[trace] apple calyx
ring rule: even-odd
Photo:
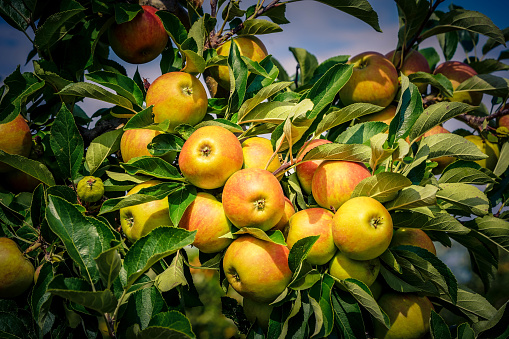
[[[212,150],[210,149],[212,148],[207,145],[205,146],[201,149],[201,152],[202,156],[207,157],[211,154]]]
[[[187,86],[183,88],[183,93],[190,96],[193,94],[193,90],[192,87],[188,86]]]
[[[383,217],[378,217],[371,219],[370,223],[372,227],[373,226],[376,230],[377,228],[377,227],[383,223]]]
[[[260,199],[254,202],[255,208],[260,211],[264,210],[265,204],[265,199],[263,198]]]

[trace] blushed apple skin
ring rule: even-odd
[[[35,269],[31,262],[23,257],[23,255],[18,246],[13,240],[5,237],[0,237],[0,298],[15,298],[23,293],[32,285],[34,277]]]
[[[356,197],[349,200],[340,207],[335,214],[333,220],[333,235],[334,241],[339,250],[348,257],[355,260],[368,260],[373,259],[379,256],[389,247],[393,234],[393,226],[392,219],[388,211],[381,203],[374,199],[369,197]]]
[[[488,155],[488,158],[480,160],[474,161],[482,167],[487,168],[491,170],[494,170],[498,161],[500,154],[499,148],[497,144],[492,143],[478,135],[471,135],[463,137],[469,141],[470,141],[476,145],[479,150]]]
[[[265,303],[270,303],[281,293],[282,293],[291,280],[292,272],[289,268],[288,261],[289,249],[285,246],[270,242],[261,240],[249,235],[243,235],[232,242],[226,251],[223,261],[223,269],[230,285],[240,294],[245,298],[249,298],[255,301]]]
[[[311,185],[312,194],[318,205],[324,208],[336,210],[349,199],[353,191],[359,182],[371,175],[366,166],[360,163],[345,161],[323,161],[315,171]]]
[[[22,115],[18,115],[14,120],[4,124],[0,124],[0,150],[10,154],[20,155],[25,157],[29,157],[32,146],[32,139],[30,129]],[[14,170],[11,166],[0,162],[0,173],[3,173]]]
[[[354,65],[353,73],[350,79],[339,92],[340,98],[344,105],[348,105],[355,103],[369,103],[380,106],[386,107],[392,102],[396,95],[399,87],[398,76],[396,69],[389,59],[379,53],[370,51],[362,53],[351,58],[347,63]]]
[[[301,210],[294,214],[289,221],[289,228],[286,241],[290,250],[297,241],[305,237],[319,235],[318,239],[310,250],[306,258],[307,262],[313,265],[324,265],[332,259],[337,250],[332,235],[332,220],[334,215],[331,211],[321,208],[308,208],[310,209]]]
[[[232,239],[220,237],[231,231],[230,223],[225,214],[223,208],[222,203],[217,200],[213,195],[203,192],[199,192],[193,202],[186,209],[179,223],[179,227],[191,231],[197,230],[193,244],[196,247],[202,252],[207,253],[215,253],[224,250],[232,241]]]
[[[416,50],[410,50],[405,56],[402,66],[400,70],[404,75],[408,76],[413,73],[420,72],[431,73],[430,67],[428,62],[426,58],[421,53]],[[395,64],[400,64],[401,53],[399,50],[394,57],[395,50],[393,50],[386,54],[385,57]],[[425,93],[428,85],[426,84],[420,84],[416,83],[418,88],[421,93]]]
[[[285,199],[284,211],[283,215],[279,221],[271,230],[281,230],[286,240],[289,224],[289,220],[291,216],[295,214],[295,209],[291,201],[285,195],[284,199]]]
[[[158,135],[162,134],[162,132],[154,130],[146,129],[131,129],[124,132],[121,139],[120,148],[121,153],[123,161],[126,162],[134,158],[142,156],[153,156],[147,149],[147,145],[151,143],[153,138]],[[170,152],[161,158],[171,163],[176,157],[176,152]]]
[[[360,122],[364,122],[375,121],[383,122],[389,125],[393,119],[396,113],[397,107],[394,105],[389,105],[384,109],[379,112],[367,115],[361,116],[359,119]]]
[[[267,169],[268,171],[273,172],[277,170],[281,165],[281,163],[277,154],[270,163],[268,167],[266,168],[266,164],[267,165],[274,152],[272,146],[271,141],[265,138],[261,137],[251,137],[242,142],[242,146],[243,156],[244,161],[243,168],[253,168]]]
[[[463,82],[473,76],[477,75],[477,73],[473,68],[466,64],[458,61],[447,61],[435,67],[434,74],[442,74],[450,80],[454,90]],[[462,102],[467,103],[471,105],[477,106],[481,103],[483,94],[480,92],[461,92],[457,93],[454,93],[452,97],[448,100],[455,102]]]
[[[179,166],[182,173],[187,180],[196,186],[205,189],[213,189],[218,188],[224,185],[230,176],[241,169],[243,164],[243,156],[241,144],[235,135],[231,132],[220,126],[205,126],[195,131],[186,141],[183,146],[179,156]]]
[[[436,255],[436,249],[431,239],[424,231],[420,229],[410,228],[400,228],[393,232],[393,235],[390,247],[394,247],[402,245],[409,245],[423,248]]]
[[[112,48],[116,55],[123,60],[129,63],[136,64],[142,64],[151,61],[161,54],[168,42],[168,35],[159,17],[155,14],[157,9],[151,6],[142,6],[144,12],[139,12],[133,20],[120,24],[114,23],[108,32],[109,41]]]
[[[222,197],[223,207],[226,215],[233,225],[239,228],[246,227],[254,227],[259,228],[265,231],[269,230],[279,222],[284,212],[285,203],[284,194],[280,184],[276,177],[270,172],[266,170],[254,168],[243,169],[235,173],[229,178],[224,187]]]
[[[193,126],[200,122],[204,119],[207,109],[208,101],[206,91],[201,82],[194,76],[190,74],[182,72],[169,72],[160,76],[152,83],[147,91],[146,98],[146,103],[147,107],[153,105],[154,122],[159,123],[168,119],[170,123],[168,132],[173,133],[176,126],[180,124],[188,124]]]
[[[302,162],[302,160],[306,154],[312,149],[320,145],[333,142],[323,139],[314,139],[309,141],[303,146],[303,150],[299,156],[296,161],[297,163],[301,162],[303,163],[298,164],[295,169],[297,177],[300,183],[302,189],[307,195],[311,194],[311,184],[314,173],[323,160],[314,160]]]
[[[148,202],[123,208],[120,209],[120,221],[122,229],[128,240],[134,243],[136,241],[147,234],[155,228],[161,226],[168,226],[173,225],[169,216],[169,206],[168,201],[165,197],[164,199]],[[127,194],[128,195],[138,193],[141,189],[154,186],[161,182],[155,180],[150,180],[132,188]]]
[[[348,258],[344,253],[338,252],[332,259],[329,264],[329,274],[337,279],[344,280],[350,278],[356,279],[366,284],[368,287],[372,285],[378,276],[380,269],[380,260],[376,258],[369,260],[356,260]],[[343,289],[345,288],[337,282],[336,285]]]
[[[429,331],[430,327],[429,323],[433,306],[427,297],[409,293],[395,293],[390,293],[384,294],[379,298],[378,303],[384,312],[388,315],[392,327],[388,330],[380,323],[374,321],[374,333],[376,338],[383,339],[418,339],[424,337]]]

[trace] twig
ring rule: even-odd
[[[84,141],[85,147],[88,147],[93,140],[100,135],[101,135],[108,131],[115,130],[122,127],[126,123],[127,119],[113,118],[114,119],[102,120],[98,121],[94,128],[90,129],[83,128],[78,126],[79,131],[82,136]]]
[[[456,118],[462,121],[475,128],[479,129],[486,120],[490,120],[495,119],[501,117],[505,115],[509,115],[509,106],[505,106],[490,115],[481,117],[468,114],[465,113],[458,116]]]

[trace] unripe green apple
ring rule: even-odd
[[[435,68],[434,74],[442,74],[450,80],[452,85],[454,91],[460,84],[473,76],[477,75],[477,73],[473,68],[466,64],[458,61],[446,61]],[[471,105],[477,106],[481,103],[483,94],[482,92],[459,92],[454,94],[449,100],[455,102],[462,102],[467,103]]]
[[[78,182],[77,188],[77,192],[78,196],[82,201],[89,202],[95,202],[99,200],[103,197],[104,193],[104,185],[101,179],[97,177],[91,176],[86,176]]]
[[[498,161],[500,154],[499,148],[497,144],[492,143],[478,135],[468,135],[464,138],[474,143],[477,147],[480,150],[488,156],[488,158],[480,160],[474,161],[481,166],[490,170],[494,170]]]
[[[379,273],[380,267],[380,260],[376,258],[368,260],[356,260],[348,258],[344,253],[338,252],[329,263],[329,274],[334,277],[341,280],[352,278],[361,281],[369,287],[374,283]],[[340,288],[344,289],[341,284],[337,284]]]
[[[0,237],[0,298],[13,298],[19,296],[27,290],[33,282],[35,270],[31,262],[24,257],[17,244],[11,239],[4,237]]]
[[[133,158],[144,156],[152,156],[152,154],[148,151],[147,147],[152,141],[154,137],[163,133],[155,130],[145,129],[131,129],[124,132],[121,139],[120,148],[121,155],[124,162],[127,162]],[[172,163],[176,156],[176,152],[170,152],[165,155],[162,158],[168,162]]]
[[[323,139],[314,139],[305,143],[303,149],[300,155],[296,161],[298,164],[295,169],[296,174],[301,186],[302,190],[307,194],[311,194],[311,185],[314,173],[323,160],[314,160],[303,162],[302,161],[305,155],[312,149],[320,145],[327,143],[331,143],[331,141]]]
[[[410,228],[400,228],[394,231],[390,247],[394,247],[402,245],[409,245],[423,248],[436,255],[436,249],[431,239],[424,231],[420,229]]]
[[[357,260],[368,260],[373,259],[379,256],[388,248],[392,238],[393,232],[393,225],[391,216],[385,207],[378,201],[370,197],[355,197],[344,203],[336,212],[333,219],[333,233],[334,241],[339,250],[345,254],[349,258]]]
[[[0,150],[10,154],[20,155],[25,157],[29,156],[32,146],[32,139],[30,129],[22,115],[18,115],[14,120],[4,124],[0,124]],[[13,170],[11,166],[0,162],[0,173],[4,173]]]
[[[179,156],[179,166],[182,173],[187,180],[197,187],[205,189],[213,189],[218,188],[224,185],[230,176],[242,168],[243,160],[242,146],[237,138],[233,133],[222,127],[212,125],[199,128],[187,139],[183,146]]]

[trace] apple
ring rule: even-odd
[[[396,54],[394,50],[385,55],[387,59],[391,60],[392,63],[396,65],[401,65],[399,69],[403,74],[407,76],[414,73],[419,72],[431,73],[430,67],[426,57],[416,50],[411,50],[406,54],[402,66],[401,63],[401,51],[396,52]],[[427,84],[416,84],[418,88],[421,93],[425,93],[427,88]]]
[[[183,124],[195,125],[203,120],[207,111],[208,101],[206,91],[201,82],[194,76],[190,74],[182,72],[169,72],[158,77],[150,86],[147,91],[146,98],[146,103],[147,107],[153,105],[154,122],[158,123],[169,119],[170,123],[168,132],[173,133],[176,126]]]
[[[349,199],[353,191],[359,182],[371,175],[366,166],[360,163],[345,161],[325,161],[317,167],[312,179],[311,186],[312,194],[316,202],[322,207],[336,210]]]
[[[314,173],[323,160],[313,160],[302,162],[305,155],[312,149],[320,145],[333,142],[323,139],[314,139],[309,141],[304,144],[303,149],[300,154],[296,161],[298,164],[295,169],[296,174],[301,186],[302,190],[307,194],[311,194],[311,184]]]
[[[230,176],[242,168],[243,160],[242,146],[237,138],[233,133],[222,127],[212,125],[199,128],[187,139],[183,146],[178,160],[180,169],[185,178],[194,185],[200,188],[207,189],[213,189],[218,188],[224,185]]]
[[[339,92],[340,99],[344,105],[349,105],[353,103],[369,103],[381,106],[386,107],[392,102],[396,95],[399,87],[398,77],[398,73],[391,61],[381,54],[376,52],[365,52],[351,58],[347,63],[353,65],[353,73],[348,82],[342,88]]]
[[[247,227],[254,227],[259,228],[265,231],[269,230],[277,224],[283,216],[285,204],[284,194],[281,185],[275,176],[267,170],[255,168],[248,168],[236,172],[229,178],[224,186],[222,197],[223,207],[226,215],[231,222],[238,228]]]
[[[473,76],[477,75],[477,73],[473,68],[466,64],[458,61],[446,61],[435,68],[434,74],[442,74],[448,78],[451,82],[454,90],[463,82]],[[462,102],[467,103],[471,105],[478,106],[481,102],[483,94],[480,92],[461,92],[457,93],[454,93],[452,97],[448,100],[455,102]]]
[[[294,214],[290,219],[288,233],[286,241],[289,248],[291,249],[297,241],[305,237],[319,235],[318,239],[310,250],[306,258],[307,262],[313,265],[323,265],[330,261],[333,257],[337,250],[332,235],[332,220],[334,215],[331,211],[321,208],[308,208],[310,209],[301,210]]]
[[[173,225],[169,216],[169,206],[167,198],[153,201],[126,207],[120,209],[120,221],[122,229],[128,240],[134,243],[136,241],[147,234],[155,228],[164,225]],[[138,193],[141,189],[154,186],[160,183],[158,180],[150,180],[137,185],[128,192],[127,195]]]
[[[265,333],[268,329],[270,317],[271,311],[272,313],[273,306],[268,303],[264,302],[258,302],[253,300],[249,298],[243,298],[243,307],[244,313],[246,317],[251,324],[257,323]]]
[[[161,54],[168,42],[168,35],[159,17],[156,15],[157,9],[151,6],[142,6],[143,11],[140,12],[130,21],[119,24],[114,23],[108,31],[109,42],[113,50],[117,56],[128,63],[137,64],[142,64],[151,61]]]
[[[393,232],[393,236],[389,247],[394,247],[402,245],[409,245],[423,248],[436,255],[436,249],[433,242],[429,236],[421,229],[409,228],[399,228]]]
[[[369,287],[375,282],[380,270],[380,260],[376,258],[368,260],[357,260],[351,259],[341,252],[338,252],[329,263],[329,274],[334,277],[340,280],[351,278],[361,281]],[[345,288],[340,284],[336,283],[336,285],[343,289]]]
[[[285,196],[284,199],[285,200],[284,211],[283,215],[279,221],[272,229],[273,230],[278,230],[282,231],[286,239],[289,225],[289,220],[291,216],[295,214],[295,209],[290,199]]]
[[[389,125],[396,114],[397,106],[391,104],[384,109],[376,113],[366,115],[362,116],[358,119],[361,122],[377,121],[387,123],[385,124]]]
[[[33,192],[38,185],[41,184],[41,181],[30,175],[24,172],[17,169],[15,169],[3,174],[0,178],[0,182],[4,187],[12,192],[16,193],[25,192]]]
[[[230,238],[219,238],[231,231],[229,219],[227,219],[223,209],[222,203],[217,200],[213,195],[203,192],[199,192],[194,200],[186,209],[179,223],[179,227],[191,231],[197,230],[193,244],[196,247],[202,252],[207,253],[214,253],[219,252],[226,248],[232,241]]]
[[[30,129],[22,115],[18,115],[15,119],[7,123],[0,124],[0,135],[2,136],[0,139],[0,150],[10,154],[20,155],[25,157],[29,157],[32,146],[32,139]],[[13,170],[11,166],[0,162],[0,173],[4,173]]]
[[[497,144],[492,143],[478,135],[469,135],[464,138],[472,142],[476,145],[479,150],[488,155],[488,158],[480,160],[474,161],[481,166],[490,170],[494,170],[498,161],[500,154],[499,148]]]
[[[374,333],[376,338],[383,339],[418,339],[423,337],[429,332],[430,326],[431,310],[433,310],[432,304],[427,297],[409,293],[393,293],[383,294],[378,301],[379,306],[389,317],[391,325],[390,329],[385,328],[380,322],[374,322]]]
[[[104,193],[104,186],[102,181],[100,178],[92,176],[86,176],[78,182],[77,189],[77,194],[79,198],[83,201],[88,202],[97,202],[103,197]]]
[[[497,126],[500,127],[504,127],[508,129],[508,133],[509,131],[509,115],[503,115],[497,119]]]
[[[12,240],[6,237],[0,237],[0,298],[15,298],[23,293],[32,285],[34,277],[35,269],[31,262],[24,257],[17,244]]]
[[[274,152],[271,141],[265,138],[261,137],[251,137],[242,142],[242,148],[244,161],[243,168],[257,168],[266,169],[271,172],[275,171],[282,165],[277,154],[269,164],[268,163],[272,156]]]
[[[393,234],[393,225],[391,216],[385,207],[378,201],[370,197],[355,197],[344,203],[337,211],[334,216],[332,229],[334,241],[339,250],[351,259],[360,260],[368,260],[373,259],[379,256],[389,247]]]
[[[230,285],[241,295],[254,301],[265,303],[269,303],[282,293],[290,282],[292,277],[292,272],[288,265],[288,261],[289,249],[285,246],[277,244],[272,242],[261,240],[250,235],[243,235],[233,241],[227,249],[223,259],[223,270]]]
[[[433,169],[433,173],[435,174],[439,174],[450,164],[456,160],[454,157],[442,156],[444,157],[441,157],[430,159],[431,160],[438,163],[437,167]],[[437,125],[423,134],[422,137],[426,137],[431,135],[445,133],[450,133],[448,130],[443,127],[439,125]],[[416,139],[420,141],[421,138]]]
[[[120,151],[124,162],[127,162],[133,158],[144,156],[152,156],[152,154],[148,151],[147,147],[152,141],[154,137],[163,133],[155,130],[145,129],[129,129],[123,133],[121,140],[120,147]],[[176,152],[170,152],[160,158],[162,158],[168,162],[172,163],[176,156]]]
[[[242,35],[233,39],[239,49],[240,55],[247,57],[252,60],[258,62],[262,61],[268,54],[267,50],[261,40],[255,36],[251,35]],[[230,78],[228,66],[219,66],[215,67],[211,67],[210,70],[211,75],[218,83],[222,88],[229,90],[230,88]],[[228,56],[229,54],[232,40],[228,40],[216,50],[219,56]]]

